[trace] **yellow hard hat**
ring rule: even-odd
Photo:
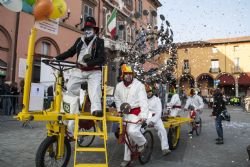
[[[126,64],[123,64],[121,67],[122,73],[133,73],[132,67]]]
[[[124,74],[125,73],[129,73],[133,74],[133,71],[131,66],[127,64],[123,64],[121,67],[122,74],[121,78],[123,78]]]

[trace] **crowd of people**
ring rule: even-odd
[[[2,114],[7,115],[16,115],[17,113],[17,109],[16,109],[18,104],[19,94],[20,94],[17,83],[16,82],[12,83],[7,81],[1,80],[0,87],[0,107],[2,111]]]

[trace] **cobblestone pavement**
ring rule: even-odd
[[[250,144],[250,113],[243,112],[241,108],[235,107],[228,107],[229,112],[231,113],[232,121],[230,122],[224,122],[224,145],[216,145],[214,140],[216,137],[216,133],[214,125],[214,121],[210,116],[211,110],[205,109],[202,115],[203,123],[203,127],[201,136],[193,136],[193,138],[189,138],[187,134],[188,130],[188,125],[183,125],[181,129],[181,137],[177,149],[167,156],[162,156],[160,148],[160,142],[155,132],[154,133],[155,146],[151,160],[148,164],[142,165],[145,167],[150,167],[154,166],[161,167],[171,166],[180,167],[191,167],[195,166],[208,167],[250,167],[250,162],[245,148]],[[0,115],[0,167],[35,167],[35,157],[38,146],[46,136],[45,123],[43,122],[32,122],[33,129],[21,127],[22,123],[17,121],[11,117]],[[108,142],[109,160],[109,167],[118,167],[123,158],[123,145],[117,144],[117,141],[112,133],[110,133]],[[98,160],[98,155],[94,154],[86,156],[83,155],[77,159],[83,160],[85,157],[92,162]],[[137,167],[141,166],[138,161],[134,161],[133,166]],[[93,145],[100,145],[100,140],[96,139]],[[73,156],[71,156],[70,164],[67,166],[73,166]],[[72,151],[74,146],[72,145]],[[183,115],[187,113],[182,113]]]

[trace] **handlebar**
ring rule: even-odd
[[[75,68],[77,68],[78,63],[77,65],[77,63],[63,60],[49,59],[43,59],[42,62],[49,66],[53,67],[52,68],[57,70],[61,72],[64,71]]]

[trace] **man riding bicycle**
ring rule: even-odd
[[[184,106],[184,110],[188,110],[189,106],[193,106],[194,107],[194,111],[196,115],[195,120],[196,123],[199,123],[201,111],[203,109],[204,105],[203,100],[198,94],[199,93],[196,93],[194,89],[191,89],[190,91],[190,95],[187,100],[186,103],[185,108]],[[190,131],[189,134],[192,134],[192,131]]]
[[[123,103],[128,103],[131,107],[130,114],[127,115],[127,120],[131,121],[132,122],[136,122],[140,119],[140,122],[145,122],[148,117],[148,105],[146,92],[145,87],[140,81],[135,78],[134,79],[134,74],[131,66],[127,65],[128,64],[123,64],[121,68],[122,72],[122,81],[117,84],[114,96],[117,109],[118,112],[121,112],[120,108]],[[129,136],[135,144],[137,144],[139,152],[143,151],[146,143],[146,140],[140,130],[141,128],[141,124],[138,124],[128,123],[127,128],[127,132]],[[130,163],[131,159],[131,152],[126,144],[125,145],[124,156],[124,160],[121,164],[121,167],[125,167],[126,166]]]
[[[153,87],[147,84],[146,86],[146,90],[148,99],[149,113],[149,117],[150,117],[147,121],[147,123],[149,127],[152,126],[156,129],[161,142],[161,146],[163,155],[166,155],[172,152],[169,149],[168,139],[166,130],[161,119],[162,111],[162,104],[160,98],[155,96],[153,92]]]

